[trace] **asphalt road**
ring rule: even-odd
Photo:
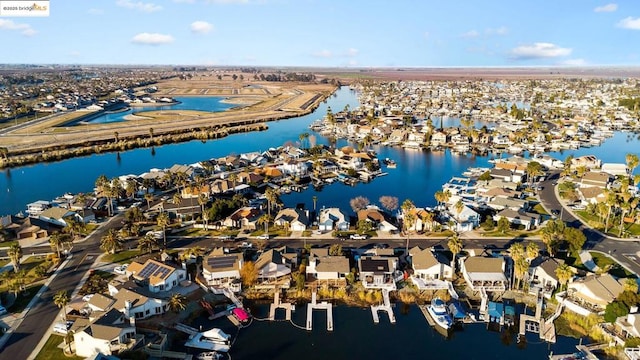
[[[80,281],[83,276],[90,268],[100,251],[99,247],[100,239],[109,229],[119,227],[122,215],[118,215],[108,223],[102,226],[85,241],[74,245],[72,252],[73,258],[55,277],[34,307],[29,311],[17,329],[13,333],[0,353],[0,360],[28,359],[30,355],[48,330],[48,328],[56,319],[59,309],[53,302],[53,295],[60,290],[72,291]]]
[[[555,194],[554,185],[559,180],[559,172],[554,172],[545,180],[539,184],[544,188],[539,192],[539,196],[544,207],[550,211],[556,209],[559,213],[559,217],[569,226],[580,229],[585,235],[587,239],[583,249],[590,250],[596,250],[608,254],[620,263],[636,274],[640,274],[640,268],[639,257],[635,254],[640,251],[640,241],[626,240],[618,240],[611,238],[605,236],[599,232],[587,227],[568,210],[564,208]]]

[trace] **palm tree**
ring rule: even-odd
[[[65,316],[67,315],[66,306],[69,302],[69,296],[66,290],[61,290],[57,292],[56,293],[53,298],[54,304],[59,308],[64,309],[63,312],[63,317],[66,322],[67,317]]]
[[[142,255],[143,254],[150,253],[158,246],[158,242],[155,236],[151,233],[147,233],[145,236],[141,237],[138,241],[138,248]]]
[[[136,181],[132,179],[128,179],[126,180],[125,191],[127,197],[132,198],[133,198],[138,189],[138,186]]]
[[[528,264],[525,259],[525,249],[521,243],[514,243],[509,249],[510,255],[514,263],[514,282],[513,287],[516,287],[515,281],[518,280],[518,286],[522,278],[527,269],[523,266],[523,262],[528,268]]]
[[[539,162],[535,161],[530,161],[527,165],[526,171],[529,179],[530,186],[532,187],[533,185],[534,180],[539,176],[543,174],[542,166]]]
[[[145,199],[147,203],[147,209],[151,208],[150,207],[150,201],[154,199],[154,198],[153,194],[149,193],[146,193],[144,196]]]
[[[409,240],[409,231],[413,228],[417,220],[416,212],[415,210],[415,206],[410,199],[407,199],[402,203],[401,208],[403,216],[403,220],[402,225],[403,225],[403,229],[407,237],[406,242],[406,250],[408,254]]]
[[[118,233],[115,229],[110,229],[101,239],[100,245],[100,249],[106,252],[106,253],[115,254],[118,250],[122,249],[122,242],[120,237]]]
[[[631,183],[633,183],[633,174],[634,170],[638,165],[640,160],[636,154],[630,153],[628,154],[627,154],[625,158],[627,167],[629,168],[630,180]]]
[[[23,252],[22,247],[18,244],[13,243],[7,251],[7,254],[14,268],[14,272],[16,273],[19,271],[20,267],[20,260],[23,254]]]
[[[537,257],[539,253],[539,248],[537,244],[533,242],[529,242],[526,247],[525,252],[527,261],[529,262]]]
[[[165,249],[167,244],[166,241],[166,233],[165,229],[169,224],[170,220],[168,214],[164,212],[163,212],[158,215],[157,220],[157,225],[162,229],[163,237],[163,245]]]
[[[228,178],[232,183],[233,187],[233,191],[235,192],[236,185],[238,178],[238,177],[237,173],[231,173]]]
[[[182,198],[180,194],[181,193],[176,192],[172,197],[173,203],[177,206],[179,206],[181,202]]]
[[[265,234],[268,234],[268,226],[271,220],[271,219],[270,215],[266,214],[267,215],[263,215],[257,219],[256,224],[260,226],[264,225],[265,227]]]
[[[196,259],[204,254],[204,249],[198,246],[194,246],[194,247],[187,248],[186,250],[182,252],[181,257],[183,261],[194,258]]]
[[[541,237],[547,248],[547,251],[553,256],[557,245],[562,239],[564,231],[566,226],[563,221],[558,219],[559,220],[550,220],[547,224],[541,231]]]
[[[278,196],[277,192],[271,188],[267,188],[264,194],[266,199],[267,199],[268,204],[268,215],[271,216],[270,212],[272,207],[275,202],[277,202]]]
[[[64,240],[63,239],[63,235],[59,232],[57,232],[52,234],[49,238],[49,243],[52,249],[56,251],[58,259],[59,257],[60,259],[60,249],[63,244]]]
[[[173,312],[178,313],[183,310],[186,309],[187,303],[187,298],[183,295],[179,293],[173,293],[169,299],[167,304],[169,309]]]
[[[566,288],[566,285],[573,275],[573,271],[571,269],[568,265],[563,263],[564,264],[559,265],[558,267],[555,271],[555,275],[557,276],[558,280],[562,286]]]
[[[463,244],[460,238],[459,237],[457,232],[456,231],[449,239],[447,243],[447,245],[449,249],[452,253],[453,254],[451,264],[452,272],[455,273],[456,271],[456,260],[457,256],[461,251],[463,248]]]

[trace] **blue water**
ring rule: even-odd
[[[236,105],[233,104],[222,102],[225,98],[223,97],[215,97],[207,96],[203,97],[175,97],[174,99],[181,103],[171,105],[155,106],[133,107],[125,111],[110,113],[105,113],[87,122],[94,123],[109,123],[126,121],[124,117],[133,113],[143,116],[145,111],[168,110],[193,110],[217,112],[229,109]]]
[[[481,360],[494,359],[507,359],[534,360],[547,359],[551,350],[556,354],[576,352],[577,339],[558,337],[556,344],[542,343],[536,334],[527,334],[527,345],[519,348],[515,336],[511,337],[486,330],[484,324],[466,325],[462,331],[456,332],[448,339],[430,327],[419,309],[415,306],[407,307],[400,305],[394,309],[397,322],[393,325],[388,322],[386,315],[382,316],[378,325],[373,323],[370,309],[339,306],[334,308],[334,332],[326,332],[326,316],[324,311],[315,311],[313,317],[313,330],[308,332],[296,328],[288,322],[273,322],[253,321],[250,327],[241,330],[230,352],[233,360],[264,359],[332,359],[336,360],[361,359],[473,359]],[[298,324],[305,324],[306,306],[298,306],[291,319]],[[265,307],[251,308],[257,317],[267,317],[269,309]]]

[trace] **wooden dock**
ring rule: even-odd
[[[277,289],[274,295],[274,302],[270,305],[269,320],[274,321],[275,319],[275,313],[277,309],[285,309],[285,320],[291,321],[291,313],[295,308],[293,304],[289,303],[280,303],[280,293]]]
[[[379,323],[379,316],[378,311],[382,311],[386,312],[388,316],[391,323],[395,324],[396,320],[389,299],[388,290],[383,290],[383,304],[379,305],[372,305],[371,310],[374,323]]]
[[[420,309],[423,315],[431,327],[436,325],[430,314],[428,313],[427,306],[425,305],[419,305],[419,309]]]
[[[325,302],[317,303],[316,298],[316,294],[314,291],[312,294],[312,302],[307,305],[307,313],[306,330],[312,331],[313,314],[313,310],[327,310],[327,331],[333,331],[333,321],[332,308],[332,304]]]

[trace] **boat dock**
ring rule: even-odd
[[[291,312],[295,310],[294,304],[288,303],[280,303],[280,292],[277,288],[274,295],[274,302],[270,305],[269,320],[274,321],[275,319],[275,314],[277,309],[285,309],[285,320],[291,321]]]
[[[383,296],[383,304],[379,305],[371,305],[371,309],[373,320],[376,325],[380,321],[378,312],[383,311],[387,313],[389,320],[394,325],[396,321],[390,302],[389,295],[389,291],[385,289],[382,290]]]
[[[563,303],[561,302],[558,306],[555,313],[550,318],[545,320],[542,316],[542,310],[544,298],[540,292],[538,295],[538,301],[536,307],[536,311],[534,316],[524,314],[520,315],[519,336],[524,336],[526,332],[537,333],[539,334],[540,339],[552,343],[556,343],[556,334],[554,322],[556,318],[560,315],[563,309]]]
[[[317,303],[316,298],[316,292],[312,292],[312,302],[307,305],[307,311],[306,330],[312,331],[313,310],[327,310],[327,331],[333,331],[333,321],[332,308],[332,304],[325,301],[321,302],[322,303]]]
[[[425,318],[429,324],[432,327],[436,325],[430,314],[428,312],[426,305],[419,305],[419,308]]]

